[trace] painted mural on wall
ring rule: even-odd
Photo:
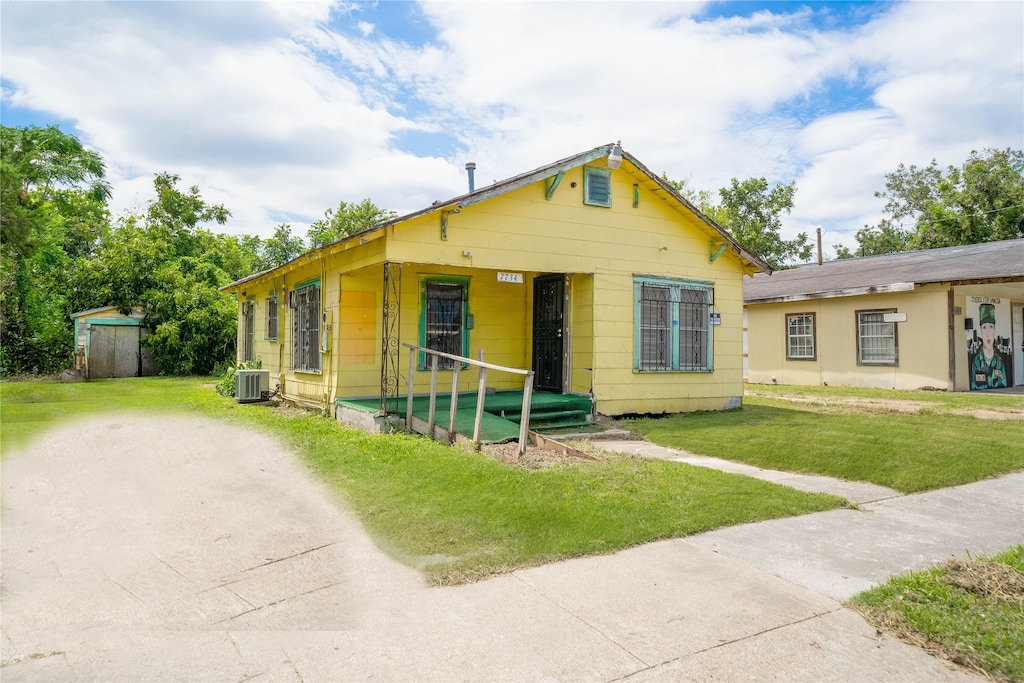
[[[967,331],[970,390],[979,390],[1003,388],[1013,385],[1013,356],[1011,342],[1011,312],[1009,299],[997,297],[967,297],[967,310],[965,315],[973,320],[973,330]]]

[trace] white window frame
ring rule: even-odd
[[[816,360],[816,313],[792,313],[786,315],[786,359],[791,360]]]
[[[899,359],[897,329],[895,322],[886,322],[884,318],[885,314],[895,312],[894,308],[893,309],[872,310],[856,311],[857,365],[899,366]]]

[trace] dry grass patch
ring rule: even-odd
[[[999,681],[1024,681],[1024,546],[1017,546],[993,558],[970,558],[964,561],[950,560],[929,571],[908,573],[854,597],[849,604],[878,629],[982,676]]]

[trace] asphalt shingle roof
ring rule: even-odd
[[[914,284],[945,282],[1024,281],[1024,239],[1012,240],[833,261],[821,265],[811,264],[767,274],[757,274],[744,282],[744,303],[767,303],[794,299],[821,298],[873,291],[896,291],[912,289]]]

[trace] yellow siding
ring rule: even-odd
[[[572,392],[595,393],[600,413],[667,412],[720,408],[742,394],[742,263],[729,251],[710,263],[708,227],[693,215],[681,213],[641,186],[638,205],[633,207],[634,177],[624,170],[612,172],[612,208],[590,206],[583,204],[583,168],[569,169],[549,202],[542,181],[448,214],[447,240],[441,240],[441,211],[421,216],[383,230],[363,245],[353,241],[315,253],[327,255],[288,266],[275,283],[281,289],[320,276],[324,308],[335,311],[332,352],[324,355],[322,375],[291,372],[292,311],[283,305],[281,343],[256,343],[257,356],[279,354],[280,361],[264,359],[264,367],[274,367],[284,379],[287,395],[316,400],[324,396],[363,397],[379,395],[383,262],[402,263],[400,342],[420,344],[421,285],[429,276],[469,277],[469,312],[474,316],[469,355],[475,358],[481,348],[488,363],[528,369],[532,366],[532,294],[534,277],[559,273],[567,275],[568,367],[567,385]],[[722,325],[713,329],[713,372],[638,372],[634,370],[634,279],[638,274],[711,283]],[[487,384],[498,389],[522,387],[522,377],[491,372]],[[475,391],[478,372],[473,368],[460,373],[460,391]],[[416,393],[429,391],[429,372],[414,370]],[[405,393],[409,351],[402,347],[399,393]],[[523,283],[498,282],[498,271],[522,273]],[[441,372],[439,390],[451,391],[451,373]],[[276,285],[264,277],[260,282],[265,291]]]
[[[462,268],[436,267],[407,264],[403,266],[401,338],[404,343],[420,345],[421,305],[423,283],[431,278],[468,277],[468,313],[474,317],[474,329],[467,331],[469,339],[469,356],[478,360],[480,349],[484,352],[483,361],[501,366],[528,369],[530,362],[527,356],[528,298],[529,281],[519,284],[498,282],[495,272]],[[518,389],[523,387],[523,376],[493,371],[488,371],[487,386],[499,389]],[[476,391],[479,379],[479,371],[473,367],[460,371],[459,391]],[[431,372],[416,369],[415,374],[415,393],[429,392]],[[439,390],[451,391],[452,371],[441,370],[439,374]],[[403,348],[401,368],[404,379],[408,370],[408,350]],[[407,390],[404,384],[400,391]]]
[[[594,284],[593,277],[588,275],[575,275],[570,278],[571,304],[569,314],[571,354],[570,387],[573,393],[589,394],[592,388],[594,361]]]

